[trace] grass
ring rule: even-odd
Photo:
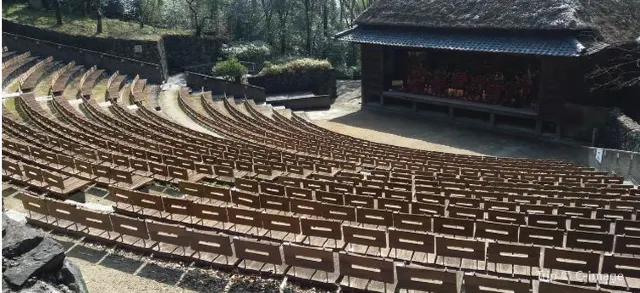
[[[6,108],[10,113],[14,114],[15,117],[18,117],[18,115],[15,104],[15,98],[7,98],[5,99],[4,100],[4,104]]]
[[[97,82],[92,90],[91,97],[92,98],[99,102],[104,102],[107,88],[106,87],[108,80],[108,78],[103,78]]]
[[[63,15],[63,24],[59,26],[56,23],[55,13],[51,11],[36,10],[23,3],[12,3],[8,4],[2,3],[2,17],[15,22],[40,28],[52,30],[63,33],[74,35],[109,38],[110,37],[117,38],[147,40],[157,40],[161,35],[168,34],[190,35],[192,31],[181,29],[174,29],[158,28],[146,25],[141,30],[137,22],[128,22],[115,19],[103,18],[103,33],[96,35],[96,20],[87,16],[77,15]]]

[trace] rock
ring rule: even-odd
[[[81,272],[79,268],[73,263],[69,260],[65,258],[63,266],[60,272],[60,281],[68,287],[73,291],[77,293],[89,293],[85,283]]]
[[[25,288],[17,292],[22,293],[64,293],[64,292],[55,287],[55,286],[42,281],[37,281],[34,285],[28,288]]]
[[[39,244],[38,246],[16,259],[17,265],[7,268],[3,274],[7,282],[15,286],[21,286],[31,277],[47,272],[51,272],[59,270],[62,266],[64,258],[65,258],[64,249],[60,244],[50,238],[44,238]]]
[[[5,214],[7,217],[7,218],[15,221],[21,224],[25,224],[27,223],[26,218],[27,215],[24,213],[13,210],[9,210],[5,212]]]
[[[2,282],[2,293],[7,293],[11,292],[9,286],[4,279],[3,277]]]
[[[6,213],[2,213],[2,236],[5,236],[6,232],[6,228],[8,224],[7,222],[7,218],[5,214]]]
[[[21,255],[29,251],[38,245],[42,241],[44,234],[35,229],[28,227],[9,218],[4,219],[6,216],[3,212],[3,228],[7,227],[5,231],[3,231],[2,252],[3,257],[8,258],[13,258]]]

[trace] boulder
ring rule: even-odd
[[[34,285],[27,288],[23,288],[23,289],[17,292],[21,293],[66,293],[55,287],[55,286],[45,282],[41,281],[37,281]]]
[[[65,256],[64,248],[58,243],[50,238],[44,238],[35,248],[15,259],[15,263],[4,271],[3,276],[7,282],[14,286],[22,286],[30,277],[39,275],[39,273],[57,271],[62,267]]]
[[[43,233],[35,229],[27,227],[9,218],[3,213],[3,228],[2,255],[6,258],[13,258],[21,255],[31,250],[41,243],[41,242],[44,237]]]
[[[72,290],[77,293],[89,293],[85,283],[81,272],[79,268],[73,263],[69,260],[65,258],[63,266],[60,272],[60,282],[64,284]]]

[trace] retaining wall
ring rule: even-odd
[[[20,52],[30,52],[36,56],[52,56],[55,60],[67,62],[74,61],[87,67],[95,65],[99,68],[112,72],[119,71],[124,74],[134,76],[138,74],[152,83],[161,84],[165,78],[164,71],[160,63],[153,63],[114,55],[61,44],[3,32],[2,39],[3,45]]]
[[[316,95],[329,95],[331,99],[337,98],[336,83],[336,78],[335,69],[330,70],[322,70],[299,72],[287,72],[282,74],[267,76],[253,76],[248,79],[249,83],[257,86],[264,87],[267,94],[289,93],[296,92],[311,92]]]
[[[237,96],[246,97],[248,99],[252,99],[257,103],[264,103],[266,100],[266,96],[264,88],[256,86],[235,83],[222,79],[211,76],[193,72],[186,71],[185,73],[188,86],[195,90],[198,90],[202,88],[207,91],[211,91],[213,95],[220,95],[225,94],[228,96]]]

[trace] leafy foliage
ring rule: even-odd
[[[267,63],[259,74],[264,76],[280,74],[286,72],[298,72],[318,70],[325,70],[333,68],[330,62],[326,60],[321,60],[309,58],[303,58],[290,61],[285,63],[279,64],[273,64]]]
[[[263,41],[256,41],[252,42],[240,42],[229,44],[224,44],[222,47],[222,51],[224,55],[230,56],[234,56],[243,61],[262,62],[266,60],[271,56],[272,52],[271,47]]]
[[[239,82],[243,75],[247,74],[247,68],[239,62],[239,61],[235,56],[231,56],[229,59],[216,63],[212,70],[214,75],[224,77],[225,79],[232,80]]]

